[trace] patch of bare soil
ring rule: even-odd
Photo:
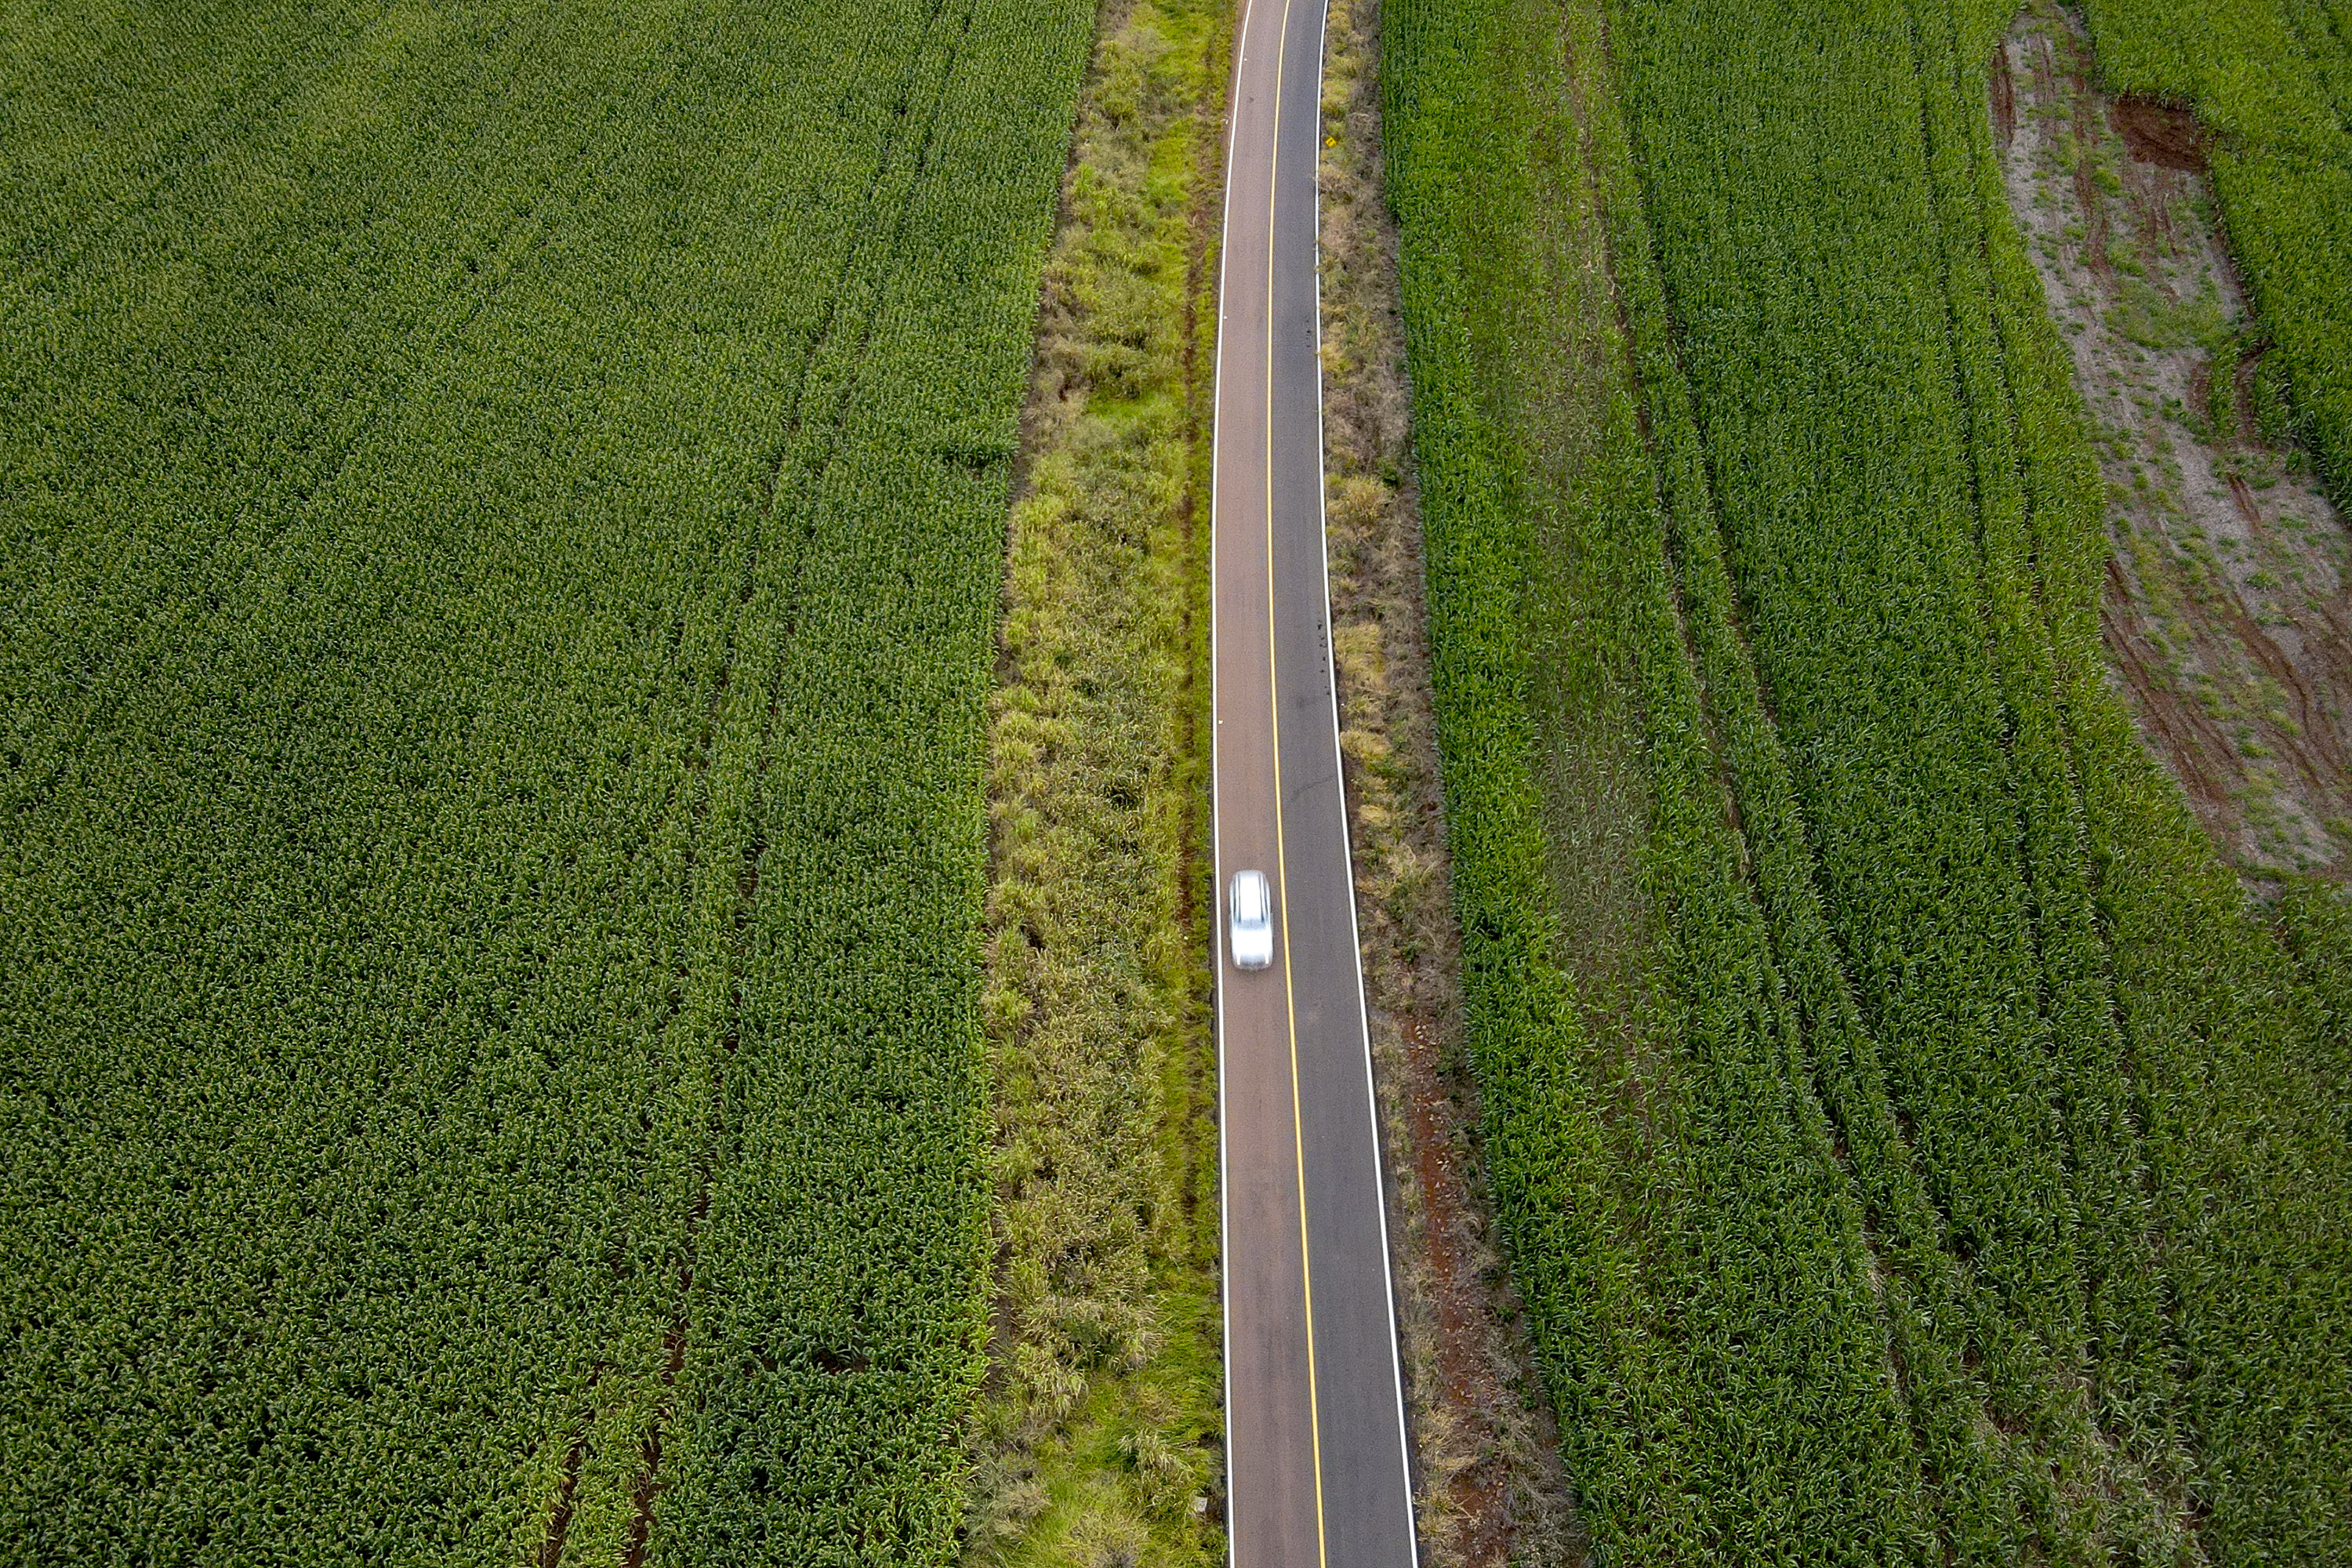
[[[1993,62],[1991,115],[2002,146],[2009,202],[2029,242],[2054,319],[2068,341],[2107,489],[2113,555],[2102,609],[2112,675],[2127,693],[2149,746],[2172,772],[2218,844],[2247,875],[2305,869],[2342,882],[2352,874],[2352,541],[2299,448],[2263,437],[2253,389],[2263,342],[2222,243],[2207,163],[2209,138],[2189,114],[2164,103],[2098,92],[2083,24],[2053,0],[2031,0]]]
[[[1436,1568],[1581,1563],[1585,1559],[1550,1413],[1492,1225],[1476,1139],[1477,1102],[1464,1052],[1458,947],[1451,904],[1422,599],[1423,573],[1417,510],[1405,472],[1408,416],[1394,271],[1395,237],[1381,190],[1377,0],[1332,0],[1328,26],[1322,192],[1324,358],[1333,636],[1376,1082],[1382,1118],[1423,1563]]]

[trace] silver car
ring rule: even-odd
[[[1267,878],[1261,870],[1246,869],[1234,874],[1231,883],[1230,900],[1231,918],[1229,944],[1234,964],[1245,971],[1265,969],[1272,963],[1274,948],[1270,889]]]

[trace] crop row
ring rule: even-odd
[[[1829,16],[1699,4],[1397,6],[1388,89],[1450,822],[1496,1185],[1588,1518],[1606,1554],[1639,1561],[1717,1553],[2001,1561],[2178,1555],[2188,1517],[2214,1557],[2325,1559],[2340,1527],[2347,1310],[2338,1234],[2315,1216],[2343,1196],[2342,1087],[2326,1088],[2323,1016],[2147,759],[2103,680],[2095,596],[2104,557],[2096,487],[2064,367],[2000,195],[1979,68],[2002,19],[1938,5],[1853,5]],[[1634,843],[1633,889],[1610,897],[1596,842]]]
[[[1642,441],[1606,272],[1610,192],[1595,175],[1609,125],[1559,115],[1572,101],[1598,111],[1599,16],[1571,6],[1391,7],[1387,110],[1392,194],[1403,223],[1405,302],[1449,825],[1490,1164],[1517,1279],[1531,1310],[1586,1527],[1611,1562],[1827,1552],[1834,1561],[1878,1561],[1921,1539],[1923,1497],[1902,1410],[1886,1378],[1860,1222],[1818,1107],[1794,1068],[1792,1020],[1759,910],[1745,889],[1697,677],[1677,632],[1656,474]],[[1580,961],[1580,949],[1651,948],[1612,973]],[[1639,841],[1631,878],[1612,875],[1606,842],[1629,834]]]
[[[1,1289],[0,1533],[26,1560],[518,1561],[941,1561],[953,1554],[958,1428],[980,1372],[986,1201],[975,977],[983,839],[980,773],[1012,425],[1090,12],[1045,0],[752,10],[649,0],[585,12],[486,3],[424,13],[223,5],[121,11],[12,33],[8,120],[0,252],[0,1231],[14,1263]]]

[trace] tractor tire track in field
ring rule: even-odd
[[[765,676],[759,731],[751,752],[747,826],[729,917],[726,1016],[709,1083],[704,1149],[696,1172],[697,1188],[682,1242],[676,1301],[657,1376],[663,1394],[643,1439],[623,1561],[630,1568],[641,1568],[663,1485],[660,1474],[665,1436],[677,1417],[676,1387],[691,1338],[701,1227],[709,1212],[712,1181],[740,1139],[727,1115],[726,1064],[738,1054],[743,1027],[744,984],[768,841],[763,791],[782,707],[784,671],[800,626],[802,569],[823,517],[822,486],[838,457],[848,410],[861,382],[876,323],[905,271],[909,216],[930,173],[939,120],[977,11],[968,0],[930,90],[921,137],[888,229],[864,221],[856,225],[821,325],[810,339],[779,440],[764,474],[728,648],[710,701],[709,722],[715,728],[725,689],[731,681],[743,622],[761,597],[763,537],[780,514],[795,522],[775,590],[783,608]],[[889,118],[891,126],[860,212],[885,209],[903,131],[915,106],[930,40],[948,9],[947,0],[935,0]],[[855,314],[854,339],[840,358],[847,371],[813,422],[803,415],[812,384],[843,329],[843,303],[856,287],[860,261],[877,241],[885,260]],[[709,805],[707,782],[698,800],[696,842]],[[547,1561],[561,1559],[561,1542],[553,1542]],[[796,455],[804,437],[816,449]]]
[[[1928,206],[1940,237],[1933,285],[1940,298],[1940,384],[1967,445],[1954,458],[1957,493],[1974,554],[1968,595],[1996,656],[1990,674],[1972,682],[1970,718],[1990,719],[1998,765],[1986,805],[1998,837],[2014,849],[2021,965],[2027,993],[2019,1005],[2032,1020],[2017,1053],[2042,1099],[2055,1102],[2054,1053],[2062,1048],[2061,1018],[2067,1004],[2054,985],[2059,933],[2049,928],[2071,911],[2063,883],[2070,868],[2036,851],[2035,826],[2051,816],[2078,825],[2082,807],[2062,763],[2054,784],[2046,776],[2052,746],[2063,747],[2048,724],[2036,725],[2035,690],[2047,688],[2052,654],[2033,604],[2004,574],[2011,566],[1995,535],[1998,514],[2022,509],[2024,479],[2016,455],[2017,426],[2006,387],[1970,362],[1969,341],[1991,335],[1990,250],[1973,195],[1930,176]],[[1941,157],[1973,168],[1976,149],[1955,140],[1951,95],[1938,95],[1937,61],[1954,70],[1949,38],[1927,37],[1932,16],[1915,9],[1908,27],[1918,93],[1918,156],[1932,172]],[[2079,1300],[2037,1297],[2025,1305],[2031,1324],[2060,1363],[2077,1361],[2086,1352]],[[2049,1236],[2065,1282],[2080,1281],[2084,1271],[2070,1221],[2060,1216]],[[2111,1027],[2114,1015],[2103,994],[2094,999]],[[2061,1161],[2057,1175],[2067,1188],[2075,1174]]]
[[[833,341],[836,321],[873,226],[855,223],[817,330],[804,339],[781,430],[761,469],[755,509],[743,535],[744,559],[684,786],[693,790],[682,854],[690,886],[703,861],[712,795],[711,770],[719,747],[725,700],[733,682],[745,626],[761,583],[764,539],[776,514],[784,470],[803,425],[802,411],[812,380]],[[697,1234],[709,1207],[712,1164],[705,1152],[686,1237],[671,1323],[663,1343],[659,1382],[665,1392],[675,1387],[688,1334],[688,1309],[695,1277]],[[730,1001],[722,1052],[732,1057],[740,1036],[742,964],[765,840],[757,831],[745,844],[730,919]],[[663,1434],[672,1413],[665,1403],[640,1443],[641,1464],[632,1489],[633,1521],[625,1551],[632,1563],[643,1560],[656,1497]],[[571,1519],[572,1497],[596,1411],[592,1407],[581,1438],[572,1443],[540,1560],[551,1568],[561,1561]],[[885,186],[898,142],[895,132],[882,141],[860,212],[872,209]],[[688,960],[681,958],[659,1034],[669,1037],[686,1005]],[[814,509],[804,505],[803,527],[784,569],[794,576],[814,531]],[[777,706],[772,670],[755,770],[762,775]],[[921,65],[919,46],[902,81],[892,124],[902,124]],[[674,651],[683,638],[683,619],[674,625],[671,641]],[[709,1109],[716,1119],[721,1100],[714,1083]],[[831,458],[831,447],[813,472],[820,475]],[[935,24],[945,0],[938,0],[929,21]],[[674,809],[675,792],[660,816]]]
[[[1995,651],[1990,695],[2000,759],[1999,833],[2014,847],[2029,1026],[2020,1051],[2059,1138],[2053,1173],[2056,1280],[2019,1315],[2042,1373],[2053,1429],[2071,1432],[2067,1445],[2124,1510],[2145,1509],[2160,1489],[2139,1457],[2133,1417],[2119,1415],[2116,1389],[2163,1398],[2170,1376],[2146,1358],[2162,1328],[2143,1224],[2080,1226],[2073,1215],[2130,1215],[2143,1209],[2145,1152],[2120,1085],[2124,1023],[2093,905],[2085,807],[2077,773],[2077,734],[2057,699],[2063,659],[2046,600],[2058,563],[2044,558],[2026,426],[2011,342],[2019,327],[2000,310],[2001,244],[2011,244],[2004,200],[1986,187],[1998,177],[2001,122],[2014,129],[2014,85],[2004,110],[1999,75],[1970,72],[1948,36],[1935,40],[1946,79],[1938,85],[1924,53],[1919,60],[1926,156],[1957,164],[1958,177],[1937,182],[1934,199],[1945,235],[1940,280],[1952,393],[1970,436],[1965,497],[1973,519],[1975,599]],[[1932,11],[1914,23],[1917,39]]]
[[[591,1409],[577,1424],[567,1447],[550,1525],[536,1559],[540,1568],[558,1568],[576,1504],[577,1489],[585,1453],[593,1432],[594,1409]],[[600,1362],[592,1369],[587,1390],[592,1398],[606,1365]]]
[[[1979,1469],[1958,1511],[1940,1511],[1938,1529],[1947,1542],[2004,1538],[2006,1514],[2042,1528],[2070,1528],[2071,1501],[2053,1493],[2046,1477],[2053,1464],[2078,1475],[2086,1466],[2135,1512],[2150,1491],[2149,1479],[2095,1429],[2074,1371],[2079,1347],[2046,1342],[2011,1324],[1989,1287],[1954,1253],[1950,1204],[1928,1184],[1916,1151],[1921,1133],[1893,1096],[1884,1056],[1829,915],[1809,822],[1767,678],[1744,626],[1746,616],[1723,528],[1715,449],[1685,471],[1690,494],[1674,496],[1676,464],[1661,449],[1655,424],[1687,426],[1693,418],[1681,357],[1682,328],[1668,293],[1660,302],[1668,326],[1650,365],[1633,367],[1640,405],[1663,405],[1643,424],[1643,438],[1667,483],[1668,543],[1676,623],[1699,679],[1699,695],[1743,861],[1741,880],[1765,922],[1769,961],[1803,1046],[1801,1087],[1826,1113],[1836,1161],[1865,1215],[1861,1240],[1874,1278],[1890,1374],[1900,1390],[1920,1449]],[[2032,1414],[2028,1431],[1998,1419],[1985,1437],[1986,1415],[2021,1407]],[[1983,505],[1971,471],[1967,493],[1980,520]],[[1923,103],[1922,156],[1934,146]],[[1633,258],[1662,273],[1663,256]],[[2040,942],[2032,947],[2037,977],[2043,973]]]

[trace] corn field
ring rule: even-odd
[[[2334,1562],[2352,1549],[2352,1303],[2342,901],[2317,889],[2257,906],[2221,864],[2105,681],[2097,601],[2105,561],[2100,487],[2064,358],[2008,210],[1989,122],[1987,68],[2007,15],[1938,0],[1794,7],[1687,0],[1391,2],[1386,81],[1454,883],[1496,1196],[1595,1553],[1601,1562]]]
[[[955,1552],[958,1434],[983,1363],[987,1192],[977,970],[984,827],[980,780],[1013,425],[1092,9],[1063,0],[931,0],[748,7],[687,1],[0,5],[0,1137],[1,1555],[14,1562],[938,1563]]]

